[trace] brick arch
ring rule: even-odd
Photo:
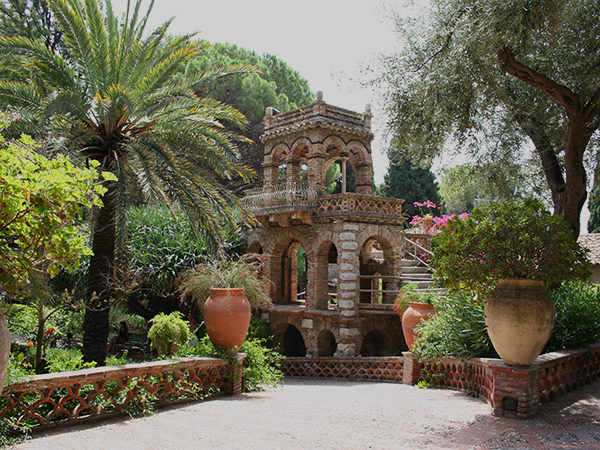
[[[295,140],[290,147],[289,156],[293,155],[296,158],[306,158],[312,146],[311,142],[308,138],[304,137],[300,137]]]
[[[334,355],[337,345],[337,340],[334,333],[327,328],[323,328],[318,334],[316,339],[317,353],[317,357],[329,357]]]
[[[263,246],[261,242],[257,240],[256,240],[249,242],[247,246],[247,253],[252,253],[263,254],[264,250]]]
[[[393,354],[393,344],[391,336],[383,329],[375,328],[366,333],[361,340],[360,349],[360,353],[362,357],[385,356],[389,356]]]
[[[346,143],[340,136],[334,135],[328,135],[323,141],[322,147],[329,156],[331,148],[335,148],[337,152],[331,153],[339,155],[339,153],[346,150]]]
[[[269,153],[265,157],[265,162],[272,162],[274,163],[278,162],[281,156],[287,156],[290,152],[290,148],[285,142],[281,142],[276,144],[270,149]]]
[[[296,300],[296,292],[294,289],[297,285],[296,273],[297,267],[297,263],[293,256],[299,247],[302,246],[306,254],[307,265],[309,265],[312,257],[312,252],[310,248],[303,239],[288,237],[284,237],[276,242],[271,251],[268,260],[268,272],[272,282],[271,293],[271,297],[276,304],[286,304]]]
[[[365,145],[361,141],[355,140],[350,140],[346,145],[347,150],[349,153],[349,155],[354,155],[355,164],[362,162],[366,162],[371,163],[372,161],[371,155],[369,151]]]
[[[400,272],[400,266],[398,257],[391,240],[376,231],[382,231],[367,228],[359,237],[357,241],[359,245],[359,271],[361,276],[360,283],[360,289],[364,291],[373,291],[380,290],[389,292],[361,292],[359,302],[362,303],[393,303],[396,296],[395,292],[398,288],[398,279]],[[378,250],[382,252],[383,258],[372,257],[371,251]]]
[[[332,245],[339,256],[339,246],[331,238],[319,240],[314,247],[311,269],[310,276],[311,284],[311,288],[309,292],[309,303],[310,307],[319,310],[328,310],[329,300],[329,255]],[[336,256],[336,266],[338,263],[338,256]],[[337,287],[336,294],[337,296]]]
[[[272,329],[275,340],[281,344],[280,352],[286,356],[306,356],[306,336],[302,333],[301,320],[297,319],[298,320],[283,321],[275,325]]]

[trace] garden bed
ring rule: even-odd
[[[52,426],[77,423],[102,417],[111,417],[128,413],[137,414],[149,412],[156,406],[206,398],[222,392],[241,393],[241,364],[245,355],[239,354],[234,363],[224,359],[190,357],[116,366],[94,368],[76,371],[36,375],[24,382],[6,386],[0,398],[0,420],[10,420],[18,425],[32,426],[36,429],[43,429]]]

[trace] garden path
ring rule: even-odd
[[[37,435],[18,449],[143,449],[226,448],[232,449],[329,448],[341,449],[378,448],[598,448],[600,444],[600,380],[566,395],[558,400],[544,405],[540,414],[534,419],[527,421],[490,416],[490,407],[481,399],[471,398],[460,392],[442,389],[422,389],[402,384],[290,378],[282,388],[163,409],[151,416],[132,420],[116,420],[54,431]]]

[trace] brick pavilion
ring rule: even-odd
[[[319,91],[315,103],[281,114],[271,108],[267,108],[261,140],[264,145],[264,180],[262,188],[249,192],[244,200],[246,207],[255,215],[260,225],[248,232],[248,251],[262,254],[265,261],[265,276],[272,281],[271,297],[274,305],[262,313],[270,325],[283,354],[290,356],[375,356],[398,355],[406,348],[398,315],[393,309],[393,302],[402,279],[403,259],[408,242],[421,248],[412,236],[408,241],[403,229],[406,218],[401,211],[404,200],[372,196],[373,178],[371,152],[371,115],[368,108],[361,114],[327,104]],[[338,180],[327,180],[327,173],[332,164],[337,164]]]

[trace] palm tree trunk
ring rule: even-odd
[[[97,211],[96,219],[93,223],[92,234],[92,245],[93,255],[90,260],[88,275],[87,291],[88,297],[84,319],[83,353],[85,362],[95,361],[98,366],[104,365],[106,357],[109,327],[109,316],[110,300],[113,296],[114,288],[115,232],[117,202],[116,197],[116,182],[112,181],[105,184],[108,189],[103,198],[104,206]]]

